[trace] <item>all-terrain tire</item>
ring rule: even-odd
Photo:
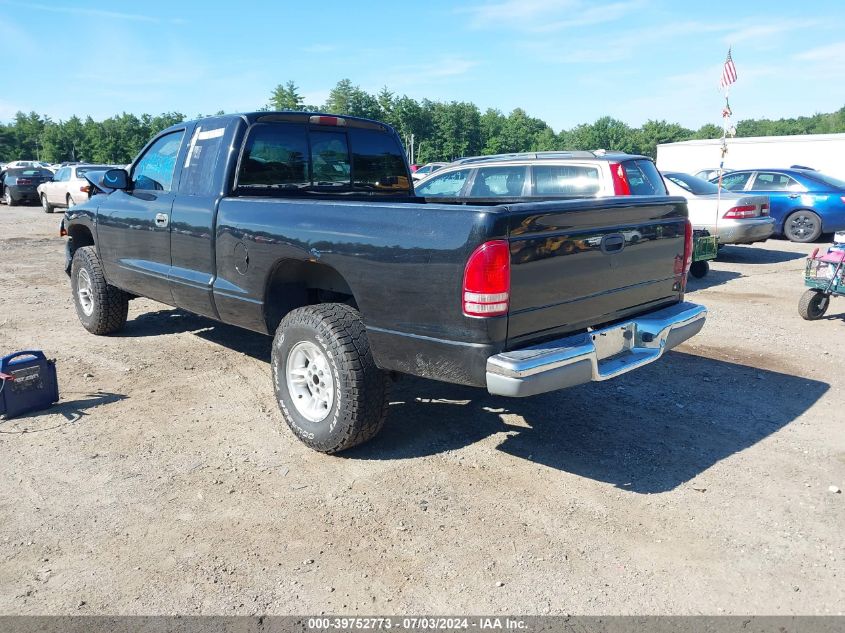
[[[299,308],[286,315],[278,327],[274,338],[271,357],[271,367],[276,397],[284,419],[296,436],[310,448],[325,453],[337,453],[370,440],[381,430],[387,413],[389,379],[387,374],[376,366],[369,345],[364,325],[359,312],[348,304],[326,303]],[[330,395],[322,392],[326,408],[322,419],[318,419],[323,413],[309,417],[303,411],[303,389],[320,388],[319,377],[313,375],[297,387],[292,381],[298,372],[307,373],[308,365],[292,371],[296,350],[304,347],[316,360],[312,364],[325,367],[330,379]]]
[[[123,291],[107,283],[103,272],[102,263],[94,246],[85,246],[76,250],[73,257],[71,269],[71,284],[76,311],[82,325],[92,334],[105,335],[114,333],[123,328],[127,320],[129,296]]]
[[[802,295],[799,301],[798,311],[800,316],[806,320],[816,320],[825,315],[830,303],[830,296],[813,289],[807,289]]]

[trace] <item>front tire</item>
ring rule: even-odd
[[[814,212],[809,210],[799,210],[790,214],[786,219],[784,225],[784,235],[791,241],[799,243],[808,243],[813,242],[818,239],[822,232],[822,225],[820,217]]]
[[[102,270],[102,263],[94,246],[86,246],[76,250],[73,257],[71,271],[71,284],[74,302],[79,319],[86,330],[97,335],[113,334],[123,328],[127,320],[129,297],[125,292],[107,283]]]
[[[45,213],[53,213],[55,207],[47,201],[47,198],[45,194],[41,194],[40,198],[42,207]]]
[[[799,302],[798,311],[800,316],[806,320],[817,320],[824,316],[830,304],[830,296],[813,289],[808,289],[802,295]]]
[[[280,323],[273,342],[271,365],[276,398],[287,425],[301,441],[314,450],[326,453],[336,453],[368,441],[381,430],[386,416],[389,379],[387,374],[378,368],[373,360],[362,319],[357,310],[345,304],[328,303],[303,307],[290,312]]]

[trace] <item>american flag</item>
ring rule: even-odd
[[[720,83],[722,88],[726,88],[737,81],[737,72],[731,54],[731,50],[730,47],[724,64]]]

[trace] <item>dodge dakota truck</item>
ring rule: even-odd
[[[372,439],[384,422],[390,380],[402,374],[486,388],[493,395],[521,397],[614,377],[653,361],[702,329],[707,310],[683,299],[692,252],[691,230],[684,199],[661,196],[625,197],[479,206],[428,203],[414,195],[411,173],[396,131],[382,123],[357,118],[295,112],[259,112],[213,117],[175,125],[154,137],[127,170],[114,169],[87,176],[100,193],[66,211],[67,267],[78,318],[88,331],[101,336],[118,332],[126,323],[129,300],[141,296],[219,321],[273,336],[270,371],[282,416],[295,435],[311,448],[331,454]]]

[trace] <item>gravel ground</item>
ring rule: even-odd
[[[131,303],[129,326],[117,337],[96,338],[78,324],[65,275],[58,215],[45,215],[38,207],[0,208],[0,353],[40,347],[57,360],[62,401],[48,412],[0,422],[0,614],[506,613],[539,614],[842,614],[845,610],[844,497],[828,487],[845,488],[845,416],[843,412],[845,299],[834,299],[827,319],[804,323],[797,314],[804,255],[812,248],[775,240],[757,247],[727,247],[707,278],[691,281],[688,298],[712,309],[704,332],[657,363],[616,380],[522,400],[498,399],[478,390],[408,378],[394,386],[386,429],[374,441],[336,458],[305,449],[283,425],[272,394],[268,359],[271,340],[141,299]]]

